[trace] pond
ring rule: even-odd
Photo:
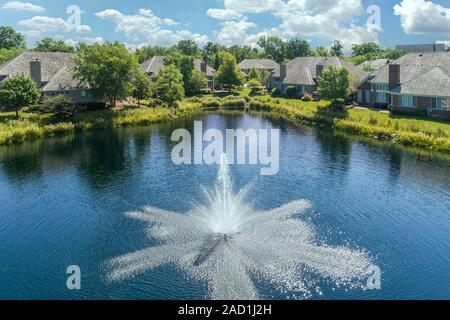
[[[227,279],[217,263],[215,273],[202,279],[201,273],[208,273],[216,256],[199,258],[190,267],[165,259],[151,254],[147,257],[154,265],[116,281],[111,281],[111,274],[117,274],[110,262],[120,256],[136,259],[138,268],[147,263],[145,255],[126,256],[131,253],[162,245],[165,233],[155,238],[144,219],[134,219],[126,212],[143,212],[145,205],[179,214],[176,219],[160,215],[159,225],[170,229],[187,215],[206,198],[203,188],[210,189],[216,184],[219,165],[174,165],[171,159],[171,152],[176,143],[171,141],[171,133],[178,128],[193,129],[194,120],[202,121],[205,129],[280,128],[280,150],[279,173],[271,176],[260,176],[260,165],[232,165],[228,168],[234,193],[247,187],[245,203],[258,212],[268,211],[264,230],[270,237],[266,244],[255,241],[255,256],[279,247],[283,252],[273,257],[262,255],[261,261],[251,261],[252,267],[241,271],[242,254],[232,264],[249,281],[249,289],[242,283],[242,292],[252,289],[261,299],[450,299],[450,162],[444,158],[424,157],[390,145],[359,142],[327,131],[295,125],[281,118],[256,113],[224,112],[202,112],[172,122],[143,128],[98,131],[0,148],[0,299],[206,299],[220,296],[221,284],[240,280]],[[381,271],[381,288],[370,290],[359,285],[341,282],[314,268],[314,263],[320,268],[346,262],[336,251],[344,247],[352,262],[359,263],[358,253]],[[271,224],[270,210],[302,199],[307,200],[311,207],[280,225]],[[305,233],[312,234],[311,243],[331,250],[313,257],[303,253],[310,266],[293,265],[290,256],[297,257],[298,252],[288,253],[290,243],[297,251],[306,246]],[[69,290],[66,284],[67,266],[78,265],[81,273],[81,290]],[[272,274],[261,276],[259,264],[267,264],[278,270]],[[237,244],[226,238],[223,244],[217,242],[212,248]],[[254,226],[255,240],[259,229],[257,221]],[[231,278],[239,272],[228,271]],[[202,272],[193,272],[197,265]],[[192,227],[193,237],[197,228]]]

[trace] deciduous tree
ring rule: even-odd
[[[133,79],[140,68],[135,56],[129,53],[124,45],[117,43],[107,43],[105,44],[96,44],[82,47],[76,57],[75,76],[83,82],[88,83],[91,87],[97,91],[99,95],[105,97],[111,106],[115,106],[117,101],[125,98],[131,94],[133,89]]]
[[[16,112],[16,117],[18,118],[20,109],[37,103],[41,95],[41,93],[36,84],[31,78],[23,75],[17,75],[7,80],[3,85],[0,91],[0,103],[6,106],[13,108]]]

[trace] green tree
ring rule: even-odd
[[[35,49],[34,48],[35,51],[44,52],[62,52],[73,53],[75,49],[71,46],[67,45],[64,41],[60,40],[55,40],[49,37],[45,38],[40,41],[36,42]]]
[[[293,39],[288,40],[285,45],[285,58],[289,60],[291,60],[298,57],[304,57],[309,55],[310,53],[310,47],[308,42],[297,38],[293,38]]]
[[[38,103],[41,93],[36,84],[31,78],[23,75],[17,75],[7,80],[3,85],[0,91],[0,103],[9,107],[13,108],[16,112],[16,118],[20,117],[19,116],[19,111],[21,108],[29,106]]]
[[[330,52],[332,56],[336,56],[339,57],[343,56],[343,48],[344,48],[340,41],[337,40],[333,42],[330,48]]]
[[[12,27],[6,26],[0,26],[0,49],[10,49],[25,48],[25,40],[24,36],[20,33],[16,32]]]
[[[391,60],[395,60],[400,58],[401,57],[406,54],[406,51],[397,49],[390,48],[386,48],[383,55],[385,59]]]
[[[76,107],[74,104],[73,100],[69,95],[65,94],[60,94],[53,97],[47,97],[44,101],[43,105],[46,112],[50,112],[54,114],[57,119],[61,121],[65,121],[71,119],[74,115],[76,111]]]
[[[176,46],[176,50],[182,54],[185,55],[193,57],[199,57],[200,55],[200,49],[195,41],[191,40],[180,40]]]
[[[174,48],[161,47],[157,46],[145,46],[140,48],[135,51],[135,55],[137,58],[139,63],[142,63],[146,61],[155,56],[165,56],[173,52],[176,52]]]
[[[26,49],[20,48],[16,48],[14,49],[0,49],[0,65],[14,58],[23,52]]]
[[[352,55],[355,56],[362,56],[367,55],[369,54],[378,56],[378,55],[382,54],[382,50],[379,46],[379,45],[373,42],[369,42],[369,43],[358,44],[354,44],[352,47]]]
[[[132,95],[138,102],[138,106],[140,106],[140,101],[146,99],[150,98],[153,94],[153,83],[150,79],[147,74],[141,70],[138,70],[136,74],[134,75],[133,84],[133,91]]]
[[[314,56],[323,57],[328,57],[330,54],[329,50],[326,48],[322,46],[320,46],[316,48],[313,53]]]
[[[242,46],[236,45],[234,45],[224,50],[231,54],[235,56],[238,63],[246,59],[254,59],[261,58],[263,55],[255,48],[253,48],[247,45]]]
[[[221,64],[220,52],[218,52],[215,54],[214,61],[214,69],[217,70],[218,70]]]
[[[167,102],[170,107],[173,107],[177,101],[179,101],[183,99],[185,93],[183,85],[183,76],[180,72],[175,65],[171,64],[172,65],[165,66],[161,71],[156,84],[158,96],[164,101]]]
[[[132,93],[134,76],[140,68],[135,56],[129,53],[124,45],[117,43],[107,43],[102,45],[98,44],[82,47],[76,57],[75,76],[81,81],[88,84],[97,91],[100,96],[105,97],[111,106],[114,107],[119,99],[123,99]]]
[[[216,54],[221,51],[221,46],[210,41],[208,41],[201,51],[202,59],[204,62],[210,65],[214,65]]]
[[[318,79],[318,85],[317,94],[323,99],[327,99],[332,101],[332,106],[337,106],[344,107],[339,101],[343,100],[344,101],[347,99],[351,92],[350,85],[350,75],[349,71],[345,68],[341,67],[337,67],[333,65],[329,65],[322,73],[322,74]]]
[[[255,80],[259,80],[260,76],[260,74],[258,70],[256,68],[252,68],[248,74],[248,79]]]
[[[264,85],[269,86],[269,81],[271,74],[270,72],[266,70],[263,70],[259,72],[259,81],[264,84]]]
[[[235,86],[241,86],[243,83],[244,77],[237,64],[235,57],[229,53],[223,51],[220,56],[221,58],[221,64],[217,72],[216,77],[218,82],[225,87],[231,90]]]
[[[165,57],[164,62],[165,65],[175,65],[181,73],[183,77],[183,86],[186,94],[190,94],[190,88],[189,90],[191,78],[194,70],[194,58],[191,56],[184,55],[178,52],[173,52],[175,53],[171,53]]]
[[[283,63],[285,61],[286,57],[286,45],[284,41],[280,38],[276,36],[271,36],[269,37],[261,37],[258,42],[258,44],[262,49],[263,47],[266,57],[267,57],[272,59],[279,63]]]
[[[188,87],[190,95],[191,94],[196,94],[201,93],[202,90],[208,87],[208,84],[206,76],[201,72],[197,70],[193,70],[189,83],[189,87]]]

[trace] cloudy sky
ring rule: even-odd
[[[36,41],[46,36],[64,40],[68,43],[83,42],[98,42],[119,40],[133,48],[144,44],[159,45],[171,45],[182,39],[192,39],[202,45],[209,40],[227,45],[236,44],[245,44],[254,45],[261,35],[277,35],[283,38],[298,37],[308,40],[312,46],[323,45],[328,46],[333,40],[340,39],[348,49],[354,43],[373,41],[379,42],[383,46],[392,46],[409,43],[430,43],[436,41],[446,41],[450,39],[450,1],[446,0],[250,0],[130,0],[126,1],[110,0],[40,0],[8,1],[0,0],[0,25],[9,25],[26,35],[28,46],[32,47]],[[77,16],[77,7],[81,8],[81,14]]]

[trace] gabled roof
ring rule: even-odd
[[[272,72],[274,77],[279,77],[280,75],[280,65],[276,62],[274,60],[268,59],[246,59],[239,63],[239,68],[242,70],[249,70],[254,68],[258,70],[266,70]]]
[[[450,52],[438,52],[434,53],[428,53],[420,54],[418,53],[406,55],[392,62],[400,65],[400,79],[401,83],[406,83],[419,76],[426,73],[436,67],[440,67],[447,74],[449,74],[450,66]],[[370,82],[377,83],[389,83],[389,65],[387,65],[373,73],[373,78]]]
[[[144,72],[150,75],[157,77],[159,73],[164,66],[164,57],[162,56],[155,56],[141,64],[141,67]]]
[[[378,70],[383,67],[389,63],[389,60],[387,59],[375,59],[377,60],[368,61],[364,62],[357,66],[363,68],[368,65],[374,70]]]
[[[298,57],[287,63],[287,71],[286,76],[283,81],[283,84],[304,85],[314,85],[317,77],[316,72],[316,65],[323,65],[325,69],[330,65],[347,68],[354,80],[358,81],[367,75],[367,73],[359,68],[348,62],[337,57]]]
[[[69,53],[51,52],[45,52],[25,51],[0,67],[0,76],[4,76],[11,77],[17,75],[21,75],[30,76],[30,61],[34,60],[38,60],[41,62],[42,80],[44,83],[49,81],[59,70],[65,66],[74,66],[74,54]]]
[[[74,66],[65,66],[59,70],[49,81],[42,89],[44,91],[56,91],[63,90],[84,89],[89,89],[89,86],[82,83],[77,79],[73,75],[74,70]]]
[[[164,68],[164,56],[155,56],[141,64],[141,69],[146,73],[152,76],[157,77],[162,69]],[[209,76],[214,76],[216,71],[216,70],[208,65],[207,66],[206,75]],[[201,65],[202,61],[199,59],[195,59],[194,62],[194,68],[199,71],[201,71]]]
[[[430,70],[409,81],[394,89],[393,92],[394,94],[417,95],[422,96],[445,97],[450,96],[450,79],[447,73],[440,67],[435,67]]]
[[[208,77],[212,77],[215,76],[216,72],[216,70],[208,65],[206,65],[206,74]],[[201,71],[201,68],[202,60],[198,59],[195,59],[194,62],[194,68],[199,71]]]

